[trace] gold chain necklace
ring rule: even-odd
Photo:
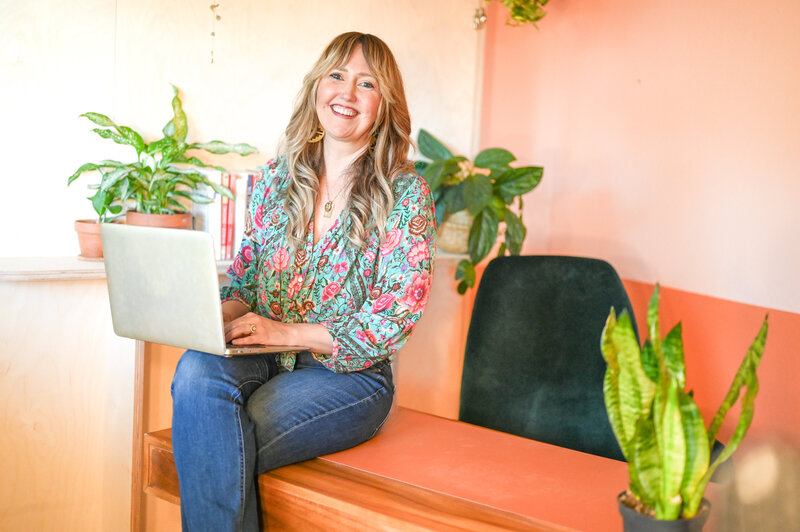
[[[332,214],[334,203],[338,198],[346,187],[342,187],[337,194],[333,199],[330,198],[330,194],[329,190],[328,179],[325,175],[325,185],[326,193],[328,200],[324,205],[324,211],[323,216],[326,218],[330,218]]]

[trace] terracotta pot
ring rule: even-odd
[[[438,229],[436,241],[438,248],[444,251],[457,254],[464,254],[468,252],[468,244],[469,232],[474,218],[466,209],[452,214],[446,218]]]
[[[623,503],[621,498],[626,492],[621,492],[617,498],[619,508],[623,521],[623,528],[624,532],[700,532],[708,519],[710,512],[710,504],[708,500],[703,499],[698,512],[694,517],[688,519],[664,520],[659,520],[647,515],[640,513]]]
[[[153,214],[141,213],[133,211],[126,212],[126,224],[131,225],[169,228],[186,229],[192,229],[193,225],[193,218],[191,213],[167,214]]]
[[[74,221],[74,226],[77,233],[80,251],[79,258],[90,259],[103,259],[102,241],[100,232],[101,224],[96,220],[84,219]]]

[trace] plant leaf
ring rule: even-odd
[[[493,210],[485,209],[476,215],[469,232],[468,243],[470,258],[473,264],[479,263],[483,258],[487,256],[497,239],[499,222]]]
[[[165,136],[170,137],[180,143],[184,142],[187,136],[188,130],[187,118],[183,110],[178,88],[174,85],[172,85],[174,95],[172,101],[173,117],[164,127],[162,131]]]
[[[657,519],[672,520],[677,519],[680,514],[682,505],[682,499],[680,495],[686,461],[686,436],[684,432],[680,406],[678,397],[679,389],[677,379],[673,377],[669,379],[669,385],[660,424],[656,424],[657,439],[661,465],[661,474],[660,491],[656,507],[656,515]]]
[[[688,518],[693,516],[696,512],[689,514],[688,504],[700,483],[709,466],[710,450],[706,436],[706,430],[702,416],[694,400],[686,392],[680,391],[678,396],[686,445],[686,459],[681,487],[681,494],[683,501],[682,517]]]
[[[117,125],[107,116],[99,113],[89,112],[79,115],[82,117],[86,117],[94,123],[103,127],[112,127],[116,129]]]
[[[474,266],[468,259],[463,259],[458,263],[455,274],[455,279],[458,280],[463,279],[468,287],[473,287],[476,279],[476,272]]]
[[[87,171],[94,171],[99,169],[102,167],[92,163],[86,163],[80,167],[76,172],[69,176],[68,180],[67,185],[69,185],[79,177],[83,173]]]
[[[660,370],[658,362],[649,339],[644,342],[642,350],[642,362],[645,372],[654,384],[660,380]]]
[[[465,183],[462,182],[454,186],[448,186],[444,192],[443,198],[446,211],[443,215],[454,213],[463,210],[467,208],[464,193]]]
[[[680,322],[673,327],[673,328],[665,337],[662,342],[662,351],[666,368],[673,377],[677,379],[679,387],[682,391],[685,387],[685,374],[684,351],[682,339],[682,326]]]
[[[426,166],[426,167],[423,171],[422,175],[428,184],[429,188],[433,191],[438,190],[441,185],[443,179],[444,165],[444,160],[438,160]]]
[[[757,385],[756,370],[761,360],[763,353],[768,327],[768,316],[765,316],[762,326],[750,347],[735,376],[727,394],[719,408],[708,429],[708,437],[709,445],[712,446],[717,437],[717,433],[729,409],[736,401],[743,386],[749,386],[754,383]]]
[[[420,129],[418,136],[417,143],[421,154],[433,161],[447,159],[453,157],[453,153],[431,134],[424,129]]]
[[[506,207],[504,219],[506,224],[506,232],[505,236],[506,244],[511,255],[519,255],[526,233],[526,229],[521,220],[517,215],[507,208]]]
[[[492,186],[491,179],[487,176],[478,174],[469,177],[463,181],[463,190],[462,194],[468,210],[474,216],[483,210],[492,201]]]
[[[499,187],[500,194],[505,198],[512,198],[527,193],[538,185],[541,180],[543,173],[543,168],[539,167],[529,167],[513,168],[508,175],[503,175],[503,180]]]
[[[242,156],[246,156],[254,153],[258,153],[258,149],[246,143],[242,143],[232,144],[217,140],[214,140],[207,143],[194,143],[189,145],[187,149],[201,149],[216,154],[236,153]]]
[[[495,170],[504,170],[508,168],[510,163],[517,159],[509,151],[501,148],[491,148],[482,151],[474,158],[474,165],[477,167]]]

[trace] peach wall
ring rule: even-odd
[[[760,374],[761,384],[752,430],[756,432],[785,435],[800,443],[800,397],[793,382],[800,380],[797,347],[800,343],[800,208],[800,181],[797,170],[800,165],[800,70],[799,4],[793,0],[770,0],[756,4],[729,0],[658,2],[632,0],[576,1],[551,2],[539,29],[505,26],[502,7],[492,2],[486,32],[481,147],[504,146],[516,154],[521,163],[545,166],[543,183],[526,198],[524,217],[530,229],[523,252],[571,254],[601,257],[611,262],[625,279],[635,307],[643,313],[655,282],[662,283],[665,325],[683,319],[689,377],[705,416],[713,415],[767,310],[772,321]]]
[[[757,3],[727,0],[658,2],[632,0],[553,2],[539,29],[507,27],[499,3],[492,3],[487,31],[481,146],[508,146],[523,162],[545,166],[544,180],[527,202],[526,219],[533,224],[525,250],[588,254],[608,258],[626,278],[663,284],[717,297],[800,313],[800,246],[798,242],[800,186],[797,170],[800,165],[800,70],[799,4],[794,0],[771,0]]]

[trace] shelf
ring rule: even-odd
[[[75,255],[74,257],[34,257],[0,258],[0,282],[18,282],[59,280],[60,281],[105,279],[105,271],[103,259],[83,259]],[[218,261],[218,271],[221,275],[225,273],[232,261]]]

